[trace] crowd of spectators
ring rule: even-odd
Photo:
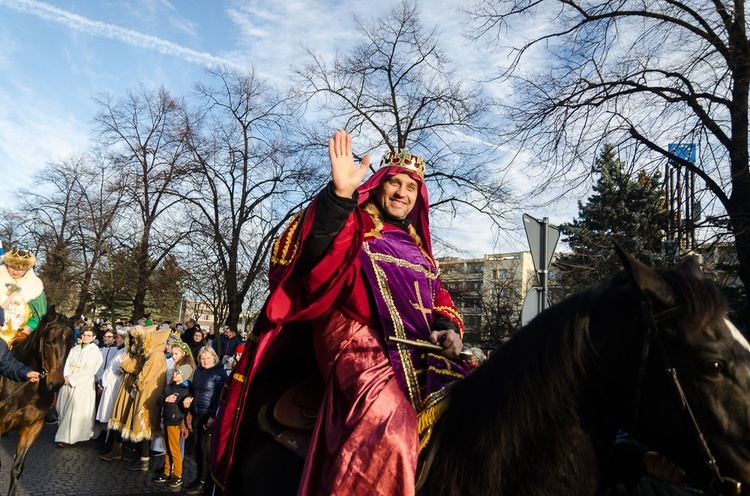
[[[244,350],[244,337],[228,326],[222,326],[215,332],[204,329],[192,318],[183,323],[163,322],[155,326],[147,316],[134,325],[119,321],[93,323],[83,320],[75,326],[76,344],[69,355],[65,368],[65,383],[48,418],[48,423],[59,423],[55,441],[61,449],[82,441],[94,440],[103,461],[112,462],[124,460],[123,469],[148,472],[151,456],[164,460],[152,476],[154,482],[163,483],[172,491],[183,491],[188,494],[202,494],[209,491],[210,479],[208,475],[208,447],[221,391],[229,374]],[[186,445],[197,466],[197,479],[183,485],[183,461],[186,455]]]

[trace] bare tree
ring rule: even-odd
[[[93,276],[103,256],[111,249],[111,245],[116,238],[112,228],[121,210],[122,189],[112,187],[112,179],[109,169],[109,163],[102,157],[96,157],[88,168],[76,175],[80,190],[74,210],[76,214],[74,228],[76,234],[72,245],[75,249],[80,268],[78,285],[79,289],[78,302],[73,314],[73,318],[79,318],[86,310],[92,290]]]
[[[91,298],[91,287],[93,275],[111,234],[111,226],[119,204],[119,191],[110,187],[107,164],[97,160],[92,156],[81,155],[48,165],[35,175],[35,189],[20,191],[18,207],[30,220],[29,224],[35,226],[31,231],[37,238],[40,259],[39,274],[44,281],[48,300],[53,302],[76,319],[83,315]]]
[[[75,223],[75,208],[82,189],[77,181],[78,172],[85,168],[83,157],[72,157],[60,163],[48,165],[35,175],[35,182],[38,186],[33,190],[21,190],[18,195],[18,209],[35,228],[29,231],[38,247],[36,254],[41,263],[37,269],[45,284],[45,290],[48,300],[60,306],[61,310],[71,312],[78,293],[73,285],[78,271],[71,250],[71,245],[76,234]]]
[[[343,128],[357,136],[357,151],[364,155],[384,146],[390,150],[409,148],[411,153],[424,156],[428,166],[425,179],[430,183],[432,208],[454,215],[458,209],[468,208],[489,214],[491,219],[499,223],[506,213],[510,195],[502,182],[502,172],[492,163],[498,163],[494,146],[487,145],[491,124],[489,111],[491,102],[483,95],[478,86],[459,80],[439,44],[437,31],[427,31],[419,19],[419,12],[415,4],[405,1],[397,5],[382,17],[369,22],[355,18],[356,28],[362,39],[348,51],[340,53],[330,62],[309,50],[310,63],[295,70],[298,95],[312,105],[319,105],[322,134],[310,133],[309,140],[322,147],[326,145],[333,126]]]
[[[31,219],[16,208],[5,208],[0,211],[0,241],[4,250],[14,247],[22,247],[32,250],[36,255],[38,252],[38,237],[33,229],[29,229],[33,224]]]
[[[315,184],[316,170],[308,167],[305,160],[294,152],[290,129],[294,128],[293,115],[279,94],[252,73],[242,74],[226,71],[213,72],[216,82],[215,86],[199,84],[196,88],[205,110],[201,116],[185,114],[184,130],[192,168],[191,182],[185,198],[193,207],[194,223],[197,227],[193,242],[210,243],[218,281],[223,283],[224,294],[213,302],[218,309],[226,304],[226,324],[236,329],[245,298],[256,279],[264,275],[269,254],[277,234],[296,210],[310,198],[311,184]],[[197,280],[203,279],[202,274],[193,274]]]
[[[520,326],[522,303],[530,283],[521,279],[521,263],[517,262],[503,265],[502,268],[494,268],[486,279],[481,300],[482,310],[482,330],[481,339],[486,347],[497,347],[505,337],[510,335]]]
[[[225,275],[217,261],[217,246],[212,240],[197,233],[197,237],[190,239],[189,249],[181,250],[181,258],[183,266],[186,271],[186,276],[184,280],[184,292],[188,299],[197,302],[197,307],[204,309],[211,315],[213,315],[215,332],[228,319],[228,305]]]
[[[137,268],[131,320],[136,321],[146,313],[145,300],[152,274],[162,261],[187,235],[191,226],[180,214],[180,192],[186,173],[186,149],[185,135],[188,131],[182,127],[182,103],[173,98],[165,89],[151,90],[142,86],[118,100],[106,94],[98,100],[99,111],[95,118],[98,128],[98,142],[108,153],[113,169],[119,176],[119,182],[115,185],[123,194],[124,205],[131,213],[122,219],[126,222],[118,227],[120,232],[129,234],[133,242],[134,262]]]
[[[512,61],[498,81],[513,83],[515,99],[507,101],[507,139],[518,147],[534,151],[535,161],[545,167],[550,183],[566,179],[580,180],[590,172],[581,164],[591,164],[597,151],[607,142],[629,150],[633,159],[642,154],[663,165],[670,159],[670,167],[695,174],[702,181],[713,208],[728,217],[728,226],[734,236],[745,289],[750,285],[750,172],[748,168],[748,94],[750,87],[750,51],[744,0],[703,2],[690,0],[618,1],[560,0],[482,0],[467,10],[474,17],[473,32],[479,39],[500,47],[506,34],[533,18],[533,38],[518,37]],[[669,152],[669,143],[698,144],[698,159],[693,162]]]
[[[146,301],[152,321],[157,322],[169,321],[174,322],[179,318],[184,292],[185,280],[187,275],[182,263],[177,258],[175,254],[168,254],[155,270],[152,276]]]

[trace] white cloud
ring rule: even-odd
[[[45,20],[63,25],[70,29],[93,36],[97,36],[120,41],[129,45],[150,49],[166,55],[174,56],[186,61],[211,68],[224,66],[240,70],[245,68],[227,59],[221,58],[205,52],[201,52],[187,48],[166,40],[112,24],[93,20],[58,8],[47,3],[30,0],[0,0],[0,4],[35,16]]]
[[[271,0],[262,0],[251,2],[244,0],[232,0],[227,10],[227,14],[237,29],[239,42],[231,58],[253,65],[261,76],[280,83],[288,81],[290,67],[301,65],[308,61],[305,46],[330,58],[337,50],[347,51],[358,35],[355,28],[354,14],[364,19],[383,14],[387,6],[376,2],[340,2],[328,0],[285,1]]]

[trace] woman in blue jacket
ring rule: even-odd
[[[210,441],[210,434],[219,404],[219,397],[226,381],[227,374],[213,348],[209,346],[204,346],[197,352],[198,360],[197,367],[190,385],[190,396],[183,401],[184,407],[189,407],[193,417],[191,430],[193,435],[197,468],[197,479],[184,488],[187,494],[203,494],[204,485],[209,479],[208,452]]]

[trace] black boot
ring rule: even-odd
[[[109,453],[112,449],[114,442],[113,436],[110,435],[101,448],[99,448],[99,454],[103,455]]]

